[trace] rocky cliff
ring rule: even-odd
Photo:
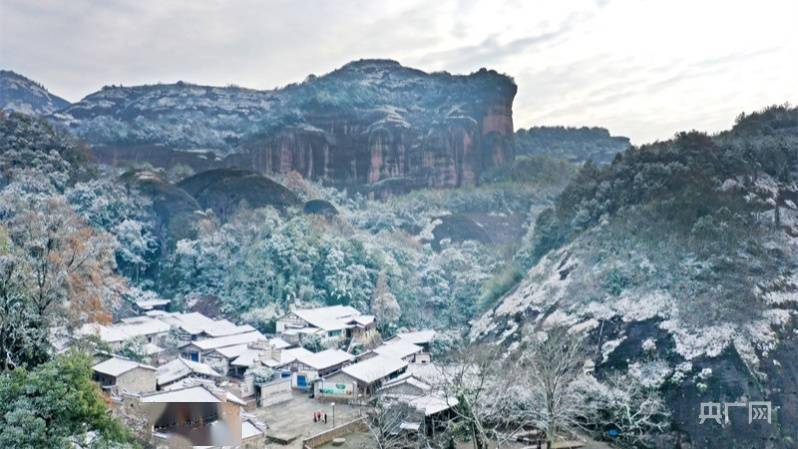
[[[65,125],[93,145],[102,160],[129,160],[138,158],[137,148],[148,148],[148,162],[163,166],[176,160],[205,169],[216,167],[236,167],[268,173],[296,171],[309,178],[325,180],[338,185],[378,189],[384,186],[410,188],[423,186],[450,187],[476,184],[482,171],[511,162],[514,156],[512,106],[517,87],[509,77],[484,69],[469,75],[422,72],[388,60],[362,60],[348,64],[322,77],[310,76],[303,82],[267,92],[231,87],[208,87],[185,83],[133,87],[109,86],[54,115],[53,119]],[[189,157],[175,157],[175,151],[189,153]],[[158,149],[162,149],[163,158],[157,158]]]

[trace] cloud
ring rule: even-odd
[[[236,84],[265,90],[304,79],[309,73],[323,74],[351,60],[368,57],[392,58],[427,71],[442,70],[464,74],[485,66],[513,76],[520,87],[515,104],[515,120],[518,127],[540,124],[607,126],[616,134],[628,135],[637,143],[668,137],[680,130],[695,128],[713,131],[729,126],[737,113],[787,101],[798,102],[794,79],[798,79],[798,36],[791,21],[798,16],[798,2],[791,0],[764,0],[760,2],[667,0],[553,0],[484,2],[469,0],[302,1],[282,0],[170,0],[86,0],[58,1],[0,0],[0,61],[4,68],[14,69],[44,84],[53,92],[75,101],[107,84],[138,84],[181,80],[214,85]]]

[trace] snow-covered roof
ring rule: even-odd
[[[399,333],[396,338],[415,344],[426,344],[431,342],[436,334],[435,330],[422,330],[420,331],[415,331]]]
[[[399,385],[404,384],[408,384],[418,388],[423,391],[427,391],[431,390],[431,386],[415,377],[411,373],[407,372],[400,376],[385,383],[381,386],[380,390],[384,390]]]
[[[280,361],[284,363],[288,363],[292,362],[296,360],[302,356],[306,356],[314,353],[303,347],[298,347],[296,348],[292,348],[281,351],[280,356]]]
[[[168,384],[191,375],[201,375],[211,377],[218,377],[222,376],[209,366],[201,363],[178,358],[157,368],[157,381],[158,385],[163,385]]]
[[[236,325],[227,320],[215,321],[213,325],[204,329],[205,333],[212,337],[219,337],[239,334],[251,332],[255,330],[255,328],[248,324],[240,325]]]
[[[308,366],[317,370],[321,370],[337,366],[355,359],[354,355],[339,349],[328,349],[317,353],[303,354],[297,357],[298,361]]]
[[[190,343],[203,350],[209,350],[250,343],[259,340],[267,340],[259,331],[252,331],[247,333],[207,339],[197,341]]]
[[[372,315],[360,315],[351,318],[346,322],[349,324],[353,323],[365,326],[372,324],[375,320],[375,317]]]
[[[279,337],[276,337],[269,339],[269,344],[273,347],[279,349],[285,349],[291,347],[292,345],[288,342]]]
[[[161,352],[165,349],[153,343],[148,343],[143,346],[143,351],[144,355],[148,356],[160,353]]]
[[[417,410],[425,413],[425,416],[430,416],[455,406],[459,403],[456,398],[446,398],[435,395],[427,395],[425,396],[412,396],[396,397],[399,399],[415,408]]]
[[[248,348],[247,344],[238,344],[240,345],[229,346],[216,349],[215,351],[227,359],[234,359],[244,353]]]
[[[247,419],[241,421],[242,428],[241,429],[241,437],[243,441],[250,438],[257,437],[262,435],[266,432],[263,430],[251,420]]]
[[[142,364],[134,361],[117,357],[114,357],[94,365],[92,369],[96,372],[107,375],[117,377],[127,372],[137,368],[156,370],[156,368],[151,366]]]
[[[157,319],[147,316],[136,317],[124,319],[119,323],[107,326],[102,325],[95,323],[88,323],[83,325],[78,332],[80,335],[95,335],[105,342],[112,343],[126,341],[138,337],[164,333],[169,331],[169,326],[161,321]]]
[[[151,299],[140,299],[135,302],[136,306],[140,309],[144,311],[149,311],[157,307],[168,305],[172,301],[165,299],[158,299],[155,298]]]
[[[247,405],[245,401],[232,393],[228,391],[227,391],[225,396],[227,401],[235,403],[242,406],[246,406]]]
[[[301,357],[305,357],[309,356],[313,354],[312,352],[306,349],[301,347],[297,347],[280,351],[280,360],[272,364],[267,363],[267,365],[272,366],[280,366],[288,364],[293,362],[297,360]]]
[[[408,363],[399,358],[383,355],[379,355],[366,360],[343,367],[342,371],[346,374],[362,382],[369,384],[388,376],[407,367]]]
[[[416,378],[430,385],[439,385],[445,382],[447,376],[453,373],[454,368],[446,366],[441,366],[434,363],[429,363],[421,364],[413,363],[408,366],[407,372],[411,374]]]
[[[176,391],[199,386],[204,387],[210,391],[217,390],[222,390],[215,386],[212,380],[197,378],[186,378],[178,381],[167,386],[162,390],[167,391]],[[242,399],[227,390],[223,390],[226,400],[240,405],[245,407],[246,402]]]
[[[391,356],[398,358],[403,358],[422,352],[424,348],[404,340],[399,339],[397,340],[393,340],[378,347],[373,350],[376,354]]]
[[[141,402],[146,403],[172,403],[176,402],[191,403],[217,403],[222,402],[217,396],[210,391],[208,387],[202,385],[198,385],[176,390],[170,390],[146,394],[141,397]]]
[[[243,352],[238,355],[231,363],[231,365],[245,367],[251,367],[258,359],[263,351],[258,349],[246,348]]]
[[[228,320],[224,319],[220,320],[215,320],[197,312],[189,313],[169,313],[149,314],[172,326],[178,327],[190,335],[196,335],[204,333],[212,337],[219,337],[247,333],[255,329],[249,325],[236,325]]]
[[[299,335],[303,334],[308,335],[315,334],[323,331],[322,329],[314,327],[304,327],[302,328],[288,328],[281,333],[284,335]]]
[[[361,314],[358,310],[349,306],[337,305],[335,306],[323,307],[311,309],[297,309],[293,311],[295,315],[304,321],[315,327],[328,331],[346,329],[348,320]]]

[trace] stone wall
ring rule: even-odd
[[[302,445],[303,449],[314,449],[328,443],[336,438],[343,437],[354,432],[364,432],[368,430],[364,416],[319,433],[303,440]]]

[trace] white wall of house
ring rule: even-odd
[[[151,369],[141,368],[136,368],[119,375],[116,379],[116,386],[119,391],[126,391],[132,393],[139,393],[152,392],[156,390],[156,371]]]
[[[324,398],[345,400],[350,399],[357,399],[359,391],[356,380],[343,373],[337,373],[315,382],[314,387],[314,396],[318,399]]]

